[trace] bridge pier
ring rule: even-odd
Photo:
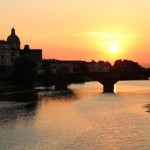
[[[106,83],[104,84],[103,85],[103,92],[106,93],[114,93],[114,84],[110,84]]]
[[[107,80],[103,80],[99,81],[103,86],[103,92],[106,93],[114,93],[114,86],[117,81],[116,80],[112,80],[108,79]]]

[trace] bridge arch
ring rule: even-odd
[[[103,92],[106,93],[114,93],[114,86],[118,81],[133,80],[149,80],[149,77],[141,75],[142,74],[138,74],[132,73],[134,74],[124,73],[110,73],[112,72],[106,73],[90,73],[86,72],[88,73],[72,74],[67,74],[55,76],[55,82],[54,80],[55,89],[58,90],[63,90],[67,89],[67,85],[73,83],[74,81],[78,81],[80,79],[88,77],[89,78],[93,80],[91,80],[100,82],[103,86]]]

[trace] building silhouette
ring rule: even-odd
[[[20,40],[18,36],[16,35],[14,27],[11,29],[11,35],[8,36],[7,41],[11,46],[12,49],[16,50],[20,50]]]
[[[11,47],[8,43],[7,41],[1,40],[0,41],[0,65],[7,65],[5,66],[11,65]]]
[[[40,49],[30,49],[29,45],[25,45],[23,50],[20,50],[20,55],[30,55],[35,61],[39,63],[40,61],[41,63],[42,57],[42,50]]]
[[[21,48],[20,50],[21,41],[20,43],[20,38],[16,35],[14,26],[11,30],[11,34],[8,36],[6,41],[4,40],[0,40],[0,66],[8,66],[8,67],[12,65],[13,65],[14,61],[18,56],[26,54],[27,53],[24,53],[25,48],[27,48],[27,45],[24,46],[26,47],[22,50]],[[29,53],[28,53],[35,61],[40,62],[42,59],[42,50],[40,49],[30,49],[28,45],[28,47]]]

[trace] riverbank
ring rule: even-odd
[[[0,94],[3,93],[9,92],[13,92],[21,90],[20,87],[16,86],[12,86],[6,85],[8,86],[4,85],[6,86],[0,86]]]
[[[6,85],[0,86],[0,95],[8,94],[23,93],[30,92],[43,91],[54,90],[54,88],[52,86],[48,87],[43,86],[43,84],[39,83],[37,83],[33,86],[35,87],[29,88],[28,88],[12,85]]]
[[[10,94],[14,93],[27,92],[33,91],[36,89],[30,89],[17,86],[0,86],[0,95],[5,94]]]

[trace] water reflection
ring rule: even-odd
[[[150,104],[146,104],[144,107],[147,109],[146,112],[150,113]]]
[[[31,103],[29,104],[23,105],[19,105],[12,107],[13,106],[9,107],[5,107],[1,109],[0,110],[0,126],[11,124],[11,125],[15,123],[15,122],[21,118],[25,119],[26,121],[29,120],[35,115],[36,105],[35,103]]]
[[[40,100],[53,100],[64,101],[62,100],[67,101],[71,101],[77,99],[77,95],[72,91],[68,89],[69,90],[61,91],[47,91],[38,93],[39,99]]]
[[[26,120],[31,120],[32,117],[36,114],[38,98],[37,94],[32,92],[28,92],[30,93],[19,93],[15,94],[1,95],[0,97],[0,101],[5,101],[5,105],[2,107],[1,105],[0,112],[0,126],[4,125],[14,124],[17,120],[22,119]]]
[[[41,102],[48,103],[46,102],[53,101],[65,101],[67,102],[77,99],[77,97],[71,90],[67,90],[65,91],[51,91],[37,92],[39,93],[33,92],[21,93],[2,95],[0,97],[0,101],[2,102],[6,102],[6,105],[0,107],[0,126],[7,125],[11,124],[9,125],[16,124],[14,123],[20,119],[22,119],[25,121],[31,121],[35,115],[36,115],[37,111],[41,105]]]
[[[27,93],[0,97],[0,150],[15,150],[19,149],[30,150],[48,150],[50,149],[55,150],[59,149],[64,150],[82,150],[84,149],[89,150],[93,149],[97,150],[114,149],[149,149],[150,145],[150,135],[148,131],[150,130],[150,115],[144,111],[150,112],[149,83],[144,87],[137,82],[137,86],[134,86],[133,90],[131,89],[133,82],[129,82],[121,86],[121,90],[118,89],[119,93],[100,93],[101,89],[100,84],[96,82],[92,82],[82,85],[71,85],[70,88],[74,91],[41,91],[37,93]],[[141,88],[145,92],[141,93]],[[130,93],[128,87],[130,87]]]
[[[105,93],[103,92],[98,95],[107,96],[118,96],[118,94],[116,93]]]

